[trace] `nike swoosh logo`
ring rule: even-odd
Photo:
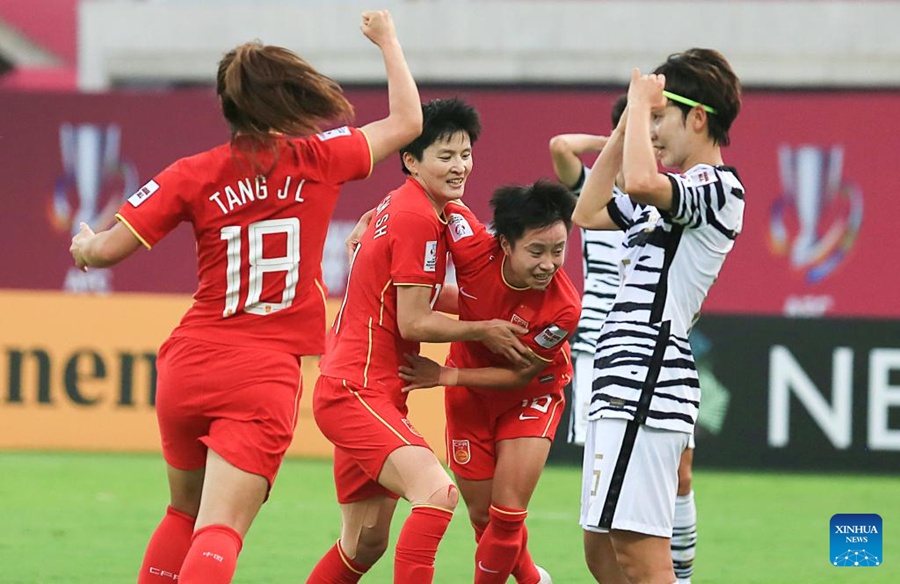
[[[483,566],[482,562],[480,561],[479,561],[477,566],[479,570],[489,573],[495,574],[499,573],[499,570],[491,570]]]
[[[539,416],[527,416],[526,417],[524,413],[520,414],[519,419],[523,421],[539,419]]]
[[[473,300],[477,300],[477,297],[472,295],[465,292],[463,288],[459,288],[459,293],[464,296],[468,298]]]

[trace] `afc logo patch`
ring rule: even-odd
[[[425,251],[423,267],[423,271],[428,272],[436,272],[437,262],[437,249],[438,245],[437,241],[428,241],[425,245]]]
[[[451,213],[448,219],[448,227],[453,241],[457,242],[461,239],[473,236],[474,233],[470,225],[463,215],[455,213]]]
[[[453,460],[460,465],[466,465],[471,459],[470,443],[468,439],[460,440],[453,439],[451,447]]]

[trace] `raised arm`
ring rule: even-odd
[[[73,238],[70,248],[70,252],[74,258],[76,267],[86,272],[89,267],[108,267],[116,264],[132,254],[141,246],[141,242],[130,230],[120,223],[116,223],[113,227],[108,230],[96,233],[85,223],[80,224],[81,229]]]
[[[581,178],[583,163],[579,156],[584,153],[591,152],[601,152],[607,141],[608,137],[589,134],[572,133],[556,135],[550,140],[549,145],[554,171],[559,181],[570,190],[576,188]]]
[[[635,202],[654,206],[663,211],[668,211],[671,207],[673,194],[670,179],[658,171],[657,159],[651,139],[651,117],[655,111],[666,107],[666,99],[663,93],[666,78],[662,75],[642,75],[639,69],[634,68],[628,94],[629,121],[625,133],[622,167],[626,191]]]
[[[580,193],[572,218],[575,224],[585,229],[614,230],[619,228],[611,218],[607,209],[608,203],[612,200],[616,177],[622,164],[623,146],[623,133],[628,115],[627,111],[622,116],[618,125],[609,137],[598,158],[587,177]]]
[[[390,13],[386,10],[363,12],[361,30],[382,52],[387,78],[389,98],[389,113],[387,117],[368,124],[361,128],[368,137],[373,156],[373,163],[378,163],[412,141],[421,133],[423,120],[421,104],[417,87],[406,62]]]

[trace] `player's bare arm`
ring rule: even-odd
[[[441,386],[454,386],[477,387],[496,389],[520,389],[528,385],[549,363],[529,351],[528,358],[530,364],[519,367],[457,368],[442,366],[434,361],[420,355],[405,355],[409,366],[400,366],[399,375],[407,384],[401,391],[408,392],[413,390]]]
[[[120,223],[116,223],[111,229],[96,233],[85,223],[81,223],[79,232],[73,237],[70,250],[77,268],[87,272],[88,267],[106,267],[114,265],[134,253],[142,244],[129,229]]]
[[[665,75],[642,75],[639,69],[634,68],[628,93],[628,123],[625,130],[624,151],[622,161],[624,188],[631,198],[638,203],[652,205],[663,211],[670,210],[672,201],[672,185],[668,178],[658,171],[657,159],[651,138],[651,116],[655,115],[666,107],[667,101],[663,93],[665,86]]]
[[[459,289],[457,285],[453,284],[445,284],[440,293],[434,307],[435,310],[448,314],[459,315]]]
[[[583,164],[579,155],[590,152],[600,152],[607,142],[607,136],[577,133],[555,135],[549,142],[549,147],[554,171],[559,181],[565,186],[571,189],[577,185],[583,169]]]
[[[348,256],[348,261],[352,263],[355,252],[358,245],[375,212],[375,209],[371,209],[362,215],[350,233],[345,240],[345,246]]]
[[[382,52],[387,77],[389,98],[389,113],[387,117],[366,125],[361,128],[368,138],[372,151],[373,163],[378,163],[416,138],[422,132],[423,114],[417,87],[409,69],[396,33],[392,17],[387,10],[363,12],[361,29],[367,38],[377,45]]]
[[[496,319],[485,321],[463,321],[450,318],[432,310],[431,303],[432,288],[424,286],[397,286],[397,324],[401,336],[407,340],[427,342],[477,341],[483,343],[489,350],[506,358],[512,363],[524,365],[528,362],[526,356],[530,351],[517,336],[527,333],[527,329],[507,321]]]
[[[622,163],[623,151],[623,132],[628,115],[627,111],[623,115],[618,126],[612,132],[587,178],[579,196],[571,220],[577,225],[585,229],[606,230],[620,229],[611,218],[606,207],[612,199],[616,178]]]

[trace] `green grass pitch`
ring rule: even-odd
[[[700,530],[694,584],[745,584],[900,583],[900,477],[743,473],[696,470],[695,480]],[[94,584],[134,582],[146,541],[161,516],[167,500],[164,467],[160,456],[0,452],[0,582],[7,584]],[[275,488],[247,538],[234,582],[238,584],[265,583],[302,583],[315,562],[339,536],[339,512],[334,497],[328,461],[287,460]],[[555,584],[588,583],[592,581],[583,563],[580,531],[577,525],[580,474],[574,467],[548,467],[533,500],[528,521],[532,554],[553,575]],[[829,520],[834,513],[878,513],[884,521],[884,564],[876,568],[833,568],[829,563]],[[471,583],[474,542],[464,511],[459,510],[439,551],[435,583]],[[387,556],[362,581],[387,584],[391,581],[391,557]],[[409,507],[400,502],[392,531],[395,537]]]

